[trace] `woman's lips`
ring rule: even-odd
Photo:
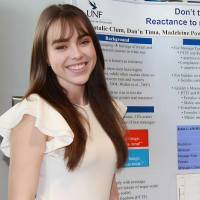
[[[66,67],[66,68],[72,72],[76,73],[80,73],[86,70],[88,62],[87,64],[87,62],[85,63],[77,64]]]

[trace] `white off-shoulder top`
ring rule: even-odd
[[[55,138],[46,142],[46,149],[42,160],[38,187],[37,191],[36,200],[109,200],[112,181],[116,168],[116,160],[117,162],[116,152],[113,144],[95,117],[89,104],[86,106],[76,106],[88,120],[90,125],[90,130],[86,128],[88,132],[88,138],[86,146],[86,151],[82,162],[78,168],[71,172],[66,168],[66,164],[63,158],[64,156],[65,146],[70,145],[73,141],[74,135],[71,129],[63,117],[53,108],[37,94],[31,94],[29,97],[13,107],[0,117],[0,135],[4,138],[0,148],[6,156],[10,157],[10,149],[9,142],[11,129],[17,125],[22,119],[24,114],[28,114],[36,118],[35,126],[44,134]],[[126,109],[122,102],[116,100],[118,111],[122,117],[125,115]]]

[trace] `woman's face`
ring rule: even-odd
[[[67,90],[72,90],[76,87],[84,87],[89,78],[91,73],[95,66],[97,57],[96,58],[96,53],[91,37],[87,34],[83,34],[79,35],[75,29],[73,36],[68,40],[68,36],[70,32],[69,27],[64,38],[63,39],[59,39],[61,32],[61,28],[59,23],[50,26],[47,35],[47,56],[48,54],[47,62],[51,64],[52,69],[57,76],[57,78],[61,86]]]

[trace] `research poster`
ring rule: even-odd
[[[197,175],[189,181],[190,185],[194,184],[199,180],[200,168],[200,10],[198,4],[170,2],[142,2],[138,3],[130,1],[97,0],[93,1],[83,0],[78,0],[74,3],[85,12],[90,20],[98,36],[105,59],[105,75],[108,87],[112,97],[121,101],[128,107],[127,112],[124,119],[127,127],[126,138],[129,149],[128,159],[123,168],[118,170],[116,177],[120,200],[138,199],[157,200],[175,200],[182,199],[184,194],[179,198],[178,191],[183,191],[183,187],[180,188],[180,176],[184,176],[186,181],[191,173]],[[192,195],[186,194],[184,198],[190,200],[198,200],[200,199],[198,186]]]

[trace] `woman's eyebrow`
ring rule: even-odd
[[[55,40],[54,40],[51,45],[53,45],[57,43],[68,42],[70,40],[67,38],[63,38]]]
[[[53,41],[51,45],[53,45],[57,43],[67,42],[71,39],[67,38],[60,38],[62,39],[57,39]],[[89,33],[85,33],[83,34],[82,34],[78,36],[78,40],[82,39],[83,37],[90,36],[90,34]]]
[[[78,40],[82,39],[83,37],[90,36],[90,34],[89,33],[85,33],[83,34],[82,34],[78,36]]]

